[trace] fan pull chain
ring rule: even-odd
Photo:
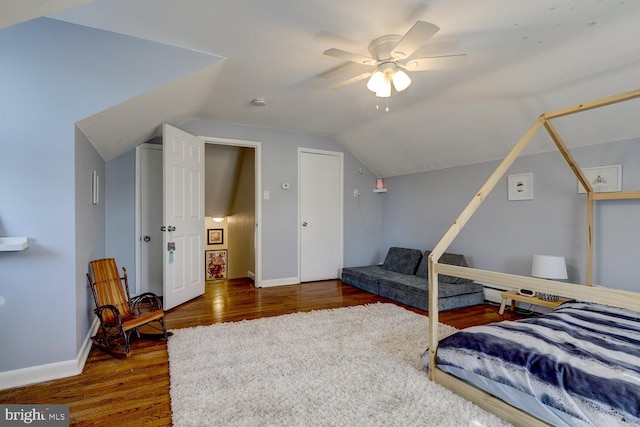
[[[390,111],[389,104],[389,97],[386,97],[386,100],[387,104],[385,110],[385,112],[389,112]],[[380,109],[379,104],[379,98],[380,97],[376,96],[376,110],[378,110]]]

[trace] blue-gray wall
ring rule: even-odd
[[[75,146],[75,252],[76,259],[75,266],[75,293],[73,300],[76,304],[75,313],[75,354],[79,351],[94,318],[92,311],[94,304],[93,299],[87,289],[87,281],[82,279],[86,276],[88,261],[104,257],[105,214],[103,195],[105,188],[105,165],[103,160],[82,132],[76,127]],[[99,184],[99,200],[98,204],[93,204],[93,171],[97,172]],[[68,305],[70,301],[59,301],[54,304]]]
[[[136,282],[135,243],[135,179],[136,163],[135,148],[128,152],[106,163],[106,189],[105,193],[106,215],[106,256],[116,258],[120,270],[126,266],[130,288],[133,295],[139,293]]]
[[[92,320],[85,277],[88,260],[105,251],[104,198],[97,207],[90,203],[91,172],[96,169],[103,179],[105,170],[104,162],[86,139],[75,127],[76,122],[214,62],[216,57],[50,19],[42,18],[0,30],[0,204],[0,236],[28,236],[30,246],[23,252],[0,252],[0,294],[7,300],[0,313],[0,374],[18,369],[75,360]],[[168,60],[177,67],[164,67]]]
[[[507,175],[503,178],[461,232],[448,251],[465,254],[475,268],[525,275],[530,275],[532,254],[562,255],[567,258],[569,281],[584,284],[585,260],[586,195],[577,193],[577,180],[558,151],[520,157],[505,175],[533,172],[534,200],[507,201]],[[405,246],[424,250],[433,248],[496,168],[499,162],[490,162],[424,173],[395,177],[385,180],[389,190],[384,196],[384,213],[382,243],[383,257],[390,246]],[[640,200],[599,202],[595,215],[595,227],[594,282],[609,287],[636,291],[640,291],[640,261]],[[640,139],[579,148],[571,150],[578,164],[584,168],[617,164],[622,164],[623,190],[634,191],[640,190]]]

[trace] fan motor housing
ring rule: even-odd
[[[391,51],[398,43],[402,38],[402,36],[396,35],[385,35],[374,40],[369,44],[368,49],[371,55],[379,61],[392,60]]]

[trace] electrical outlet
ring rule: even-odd
[[[359,191],[358,189],[354,189],[353,192],[353,197],[359,197],[360,195]]]

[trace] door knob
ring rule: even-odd
[[[144,236],[143,239],[144,242],[149,242],[151,240],[150,236]]]
[[[305,220],[302,224],[303,227],[306,227],[308,224]]]

